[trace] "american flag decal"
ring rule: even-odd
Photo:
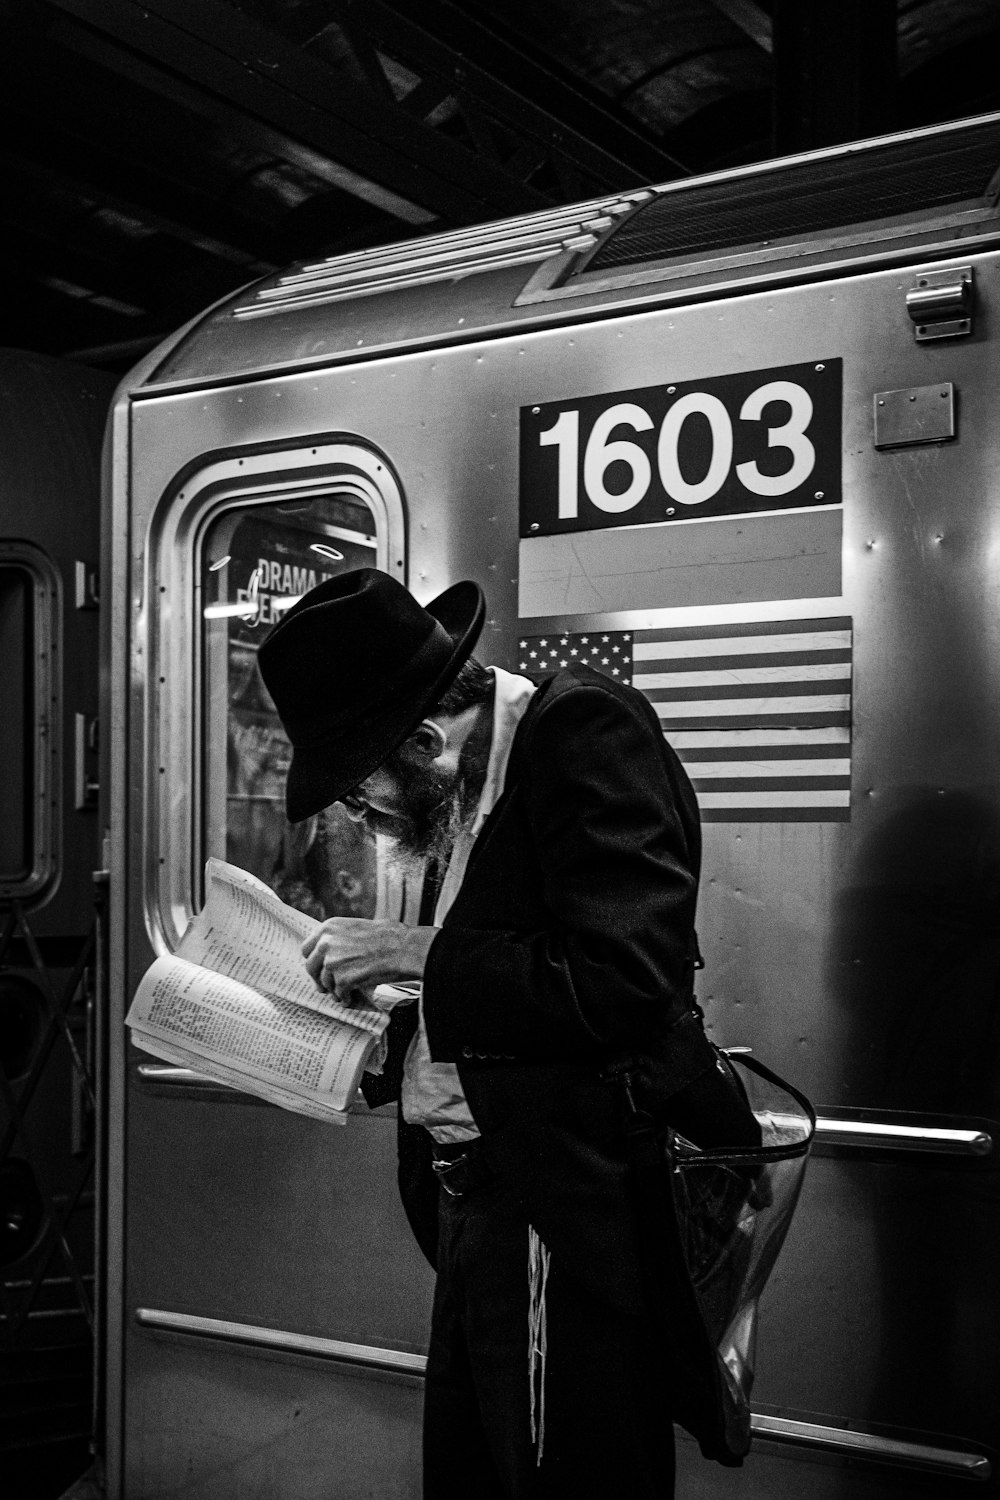
[[[654,706],[666,735],[692,778],[704,821],[847,821],[850,813],[852,623],[848,617],[623,632],[595,631],[521,638],[519,669],[539,680],[572,661],[581,662],[640,688]]]
[[[519,671],[538,680],[543,680],[562,667],[574,664],[583,664],[626,682],[632,682],[633,636],[631,632],[594,631],[569,634],[551,633],[541,637],[522,638],[519,642]]]

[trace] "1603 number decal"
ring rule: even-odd
[[[522,536],[786,508],[840,503],[841,361],[828,361],[521,408],[520,510]]]

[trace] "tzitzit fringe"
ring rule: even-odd
[[[529,1295],[528,1324],[528,1372],[529,1378],[531,1439],[536,1448],[536,1466],[540,1465],[543,1457],[545,1420],[545,1362],[547,1350],[546,1306],[545,1300],[551,1255],[532,1226],[528,1226],[528,1273]]]

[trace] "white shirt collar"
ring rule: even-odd
[[[518,726],[537,687],[529,679],[492,666],[495,683],[495,694],[491,746],[484,785],[471,831],[474,838],[477,834],[502,793],[514,737]]]
[[[492,737],[485,780],[475,816],[469,829],[457,838],[435,909],[434,922],[438,926],[455,899],[463,880],[472,844],[502,793],[515,732],[537,687],[529,679],[492,666],[495,682]]]

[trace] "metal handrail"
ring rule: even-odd
[[[892,1438],[869,1432],[754,1413],[751,1425],[754,1437],[776,1442],[909,1469],[922,1470],[982,1482],[991,1479],[993,1465],[989,1457],[981,1453],[940,1447]]]
[[[985,1157],[993,1152],[993,1137],[985,1130],[880,1123],[856,1119],[836,1119],[818,1115],[816,1123],[815,1139],[818,1144],[845,1146],[861,1151],[883,1151],[918,1152],[960,1156]],[[138,1075],[143,1081],[180,1088],[231,1087],[191,1068],[144,1062],[138,1065]]]
[[[339,1340],[189,1314],[139,1307],[133,1315],[138,1326],[158,1331],[211,1339],[345,1363],[401,1374],[424,1377],[427,1357],[410,1352],[357,1344]]]
[[[992,1152],[993,1142],[991,1135],[983,1130],[890,1124],[860,1120],[817,1117],[815,1141],[833,1145],[849,1146],[858,1149],[932,1152],[953,1155],[985,1156]]]

